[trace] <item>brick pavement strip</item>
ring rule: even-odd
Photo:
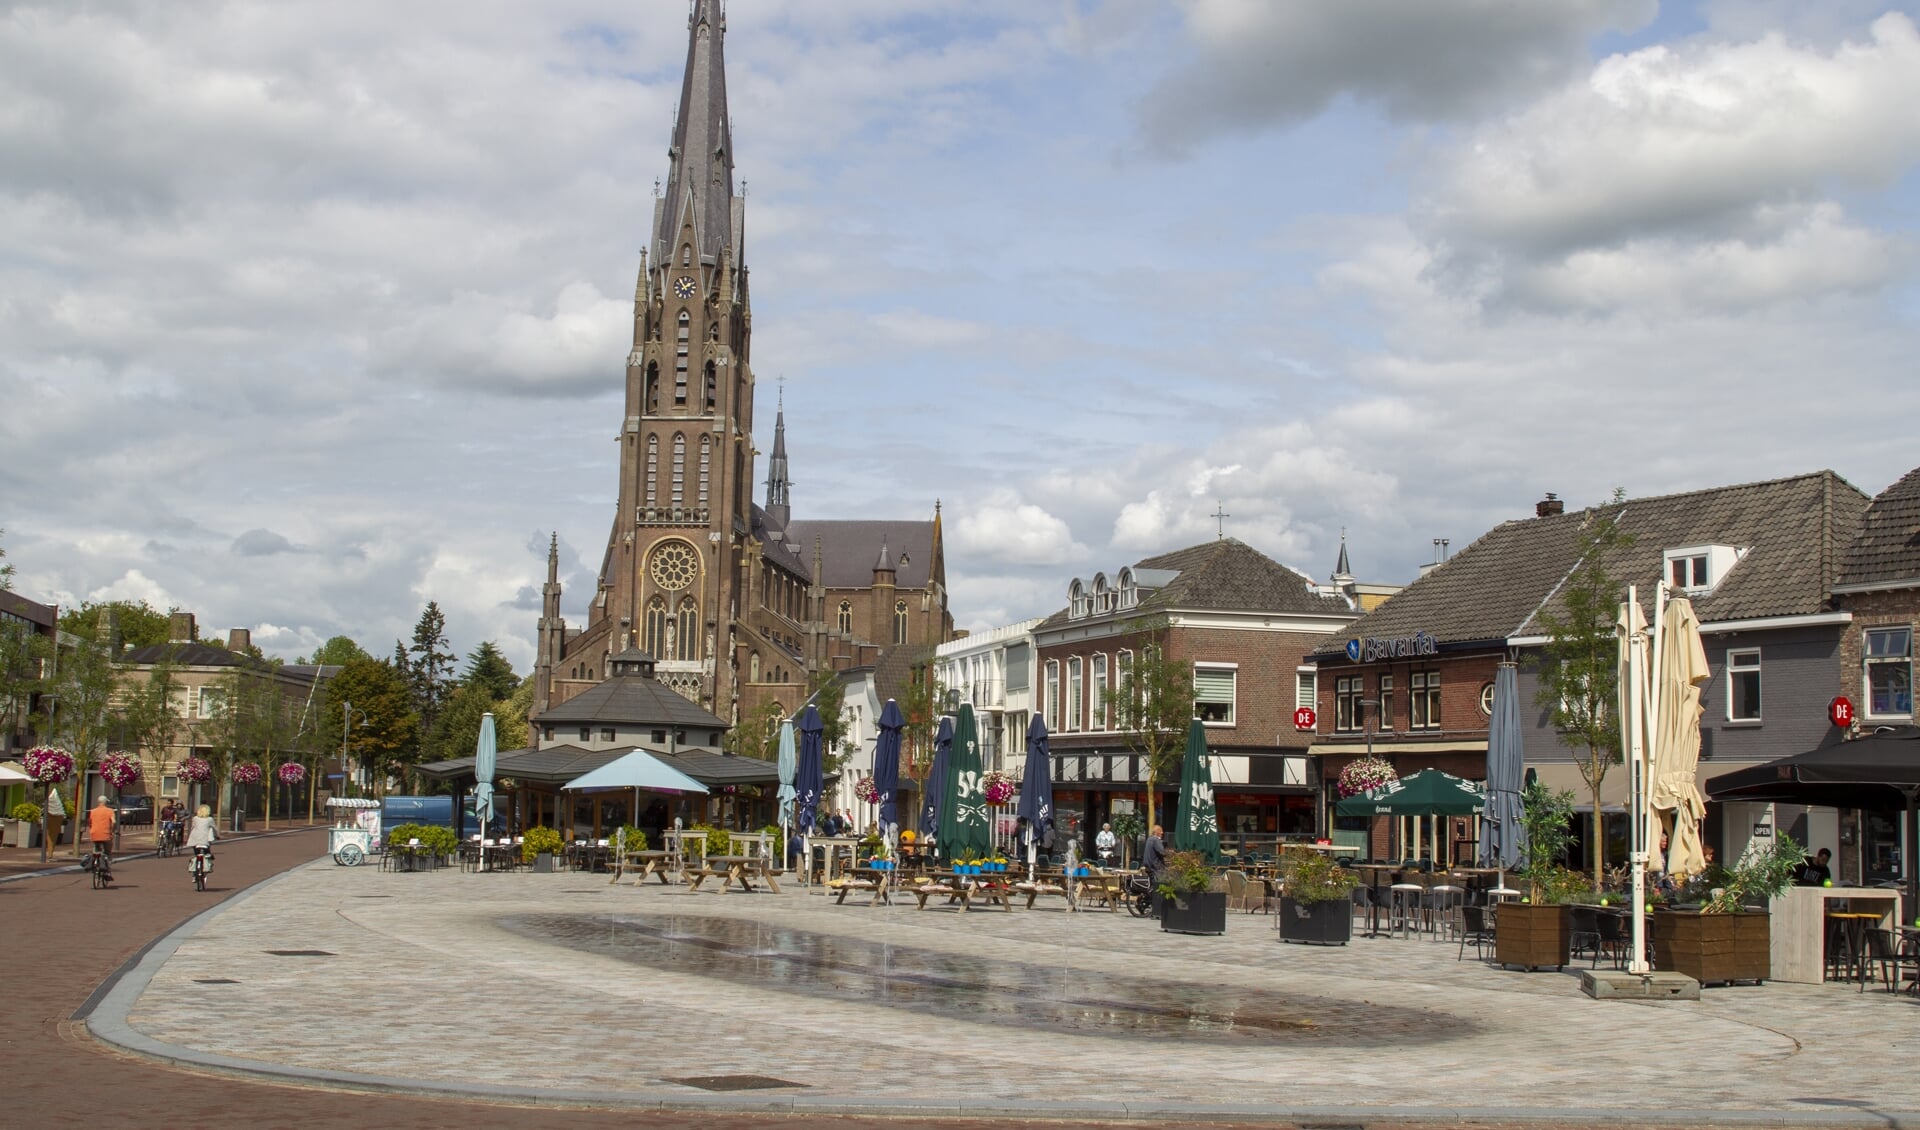
[[[700,1110],[702,1122],[723,1112],[877,1113],[943,1116],[1309,1120],[1333,1124],[1534,1120],[1568,1123],[1912,1125],[1914,1052],[1914,1001],[1832,987],[1778,985],[1711,992],[1699,1004],[1595,1002],[1580,996],[1571,975],[1505,973],[1455,959],[1450,944],[1366,939],[1339,950],[1278,945],[1267,918],[1233,916],[1227,938],[1174,937],[1123,915],[1048,911],[971,915],[835,905],[807,892],[752,896],[617,886],[588,875],[400,874],[320,863],[302,867],[167,940],[107,999],[94,1023],[114,1041],[155,1056],[318,1083],[548,1103]],[[1311,1022],[1298,1037],[1235,1044],[1129,1038],[1015,1023],[978,1023],[875,1002],[854,988],[843,996],[791,993],[786,931],[843,938],[939,958],[991,957],[1059,968],[1060,985],[1034,994],[1073,1001],[1105,986],[1122,995],[1141,979],[1284,994]],[[667,960],[636,964],[622,955],[636,918],[690,936],[705,928],[764,934],[766,977],[726,978]],[[711,1075],[773,1076],[805,1087],[708,1095],[672,1081]],[[588,949],[540,933],[555,923],[594,937]]]

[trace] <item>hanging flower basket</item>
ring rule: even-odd
[[[193,784],[210,782],[212,778],[212,767],[207,760],[197,757],[188,757],[181,762],[178,775],[182,781]]]
[[[74,760],[70,753],[57,747],[36,747],[29,750],[23,759],[23,764],[27,773],[37,781],[47,784],[61,783],[73,774]]]
[[[879,791],[872,777],[862,777],[856,782],[854,790],[857,799],[864,803],[871,804],[878,803],[880,799]]]
[[[239,762],[233,766],[231,776],[234,783],[244,785],[250,785],[258,783],[262,777],[262,770],[259,764],[251,762]]]
[[[1347,764],[1339,773],[1337,781],[1339,796],[1344,799],[1386,785],[1398,779],[1398,775],[1390,763],[1378,757],[1363,757]]]
[[[287,762],[280,765],[275,772],[279,781],[290,786],[299,784],[304,780],[306,773],[305,767],[297,762]]]
[[[1016,783],[1011,776],[1002,771],[994,770],[984,774],[983,785],[987,802],[991,805],[1003,805],[1013,798],[1018,791]]]
[[[101,777],[117,789],[125,789],[137,782],[141,776],[141,766],[136,758],[123,752],[109,752],[102,760],[100,770]]]

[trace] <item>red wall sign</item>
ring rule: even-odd
[[[1837,696],[1829,703],[1829,720],[1836,727],[1850,727],[1855,719],[1854,705],[1846,696]]]
[[[1317,721],[1316,712],[1310,707],[1300,707],[1294,713],[1293,719],[1297,730],[1304,731],[1310,731],[1315,728]]]

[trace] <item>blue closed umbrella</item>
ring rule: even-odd
[[[1489,725],[1486,779],[1486,802],[1482,820],[1479,850],[1480,865],[1507,870],[1518,867],[1525,849],[1522,800],[1524,755],[1517,687],[1517,667],[1509,662],[1498,665],[1493,691],[1493,710]]]
[[[480,724],[475,753],[475,815],[481,834],[486,834],[493,812],[493,780],[496,772],[497,742],[494,716],[489,712],[483,714]]]
[[[879,804],[878,822],[884,836],[889,834],[889,829],[898,822],[897,795],[899,780],[899,756],[905,719],[894,699],[888,699],[878,722],[879,732],[875,747],[872,777]]]
[[[953,739],[953,722],[951,717],[943,716],[939,723],[934,741],[934,757],[927,777],[921,816],[921,835],[938,838],[944,782]]]
[[[1037,842],[1044,839],[1043,829],[1054,816],[1051,783],[1051,761],[1049,736],[1043,719],[1036,713],[1032,719],[1026,737],[1027,754],[1016,814],[1026,820],[1030,835]]]
[[[816,706],[809,704],[799,717],[798,728],[800,735],[795,784],[798,804],[797,825],[803,833],[809,834],[815,829],[818,809],[824,790],[824,771],[822,746],[823,724]]]

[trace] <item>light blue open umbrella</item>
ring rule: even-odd
[[[1480,865],[1505,871],[1518,867],[1525,850],[1522,800],[1524,756],[1517,686],[1517,667],[1511,663],[1501,663],[1496,670],[1487,750],[1486,803],[1482,819],[1479,848]]]
[[[705,793],[709,791],[706,786],[669,765],[645,750],[636,749],[607,764],[569,781],[561,787],[566,791],[594,791],[620,789],[642,789],[651,791]]]
[[[797,755],[795,743],[793,720],[782,720],[779,732],[777,762],[780,784],[777,796],[783,831],[786,827],[792,811],[792,804],[797,795],[795,784],[797,769]]]
[[[474,771],[476,780],[474,810],[479,833],[486,836],[493,812],[494,791],[493,786],[497,757],[497,740],[494,716],[490,711],[482,715],[476,745]]]

